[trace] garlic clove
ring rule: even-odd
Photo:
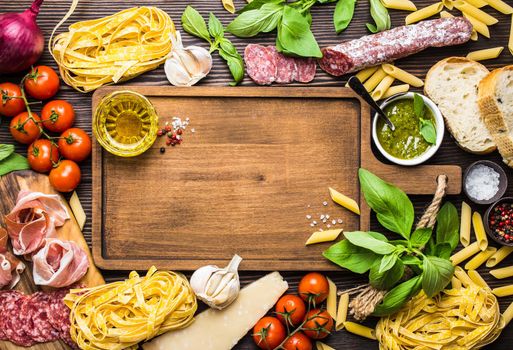
[[[213,273],[219,269],[216,265],[208,265],[200,268],[193,273],[190,280],[190,284],[195,294],[202,294],[205,289],[210,278]]]
[[[164,68],[167,77],[169,81],[172,85],[179,86],[188,86],[192,78],[185,68],[180,64],[180,60],[173,57],[166,60]]]

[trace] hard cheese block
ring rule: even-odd
[[[194,322],[190,327],[176,331],[172,331],[159,337],[152,341],[143,345],[144,350],[167,350],[172,349],[189,350],[228,350],[233,348],[238,342],[256,323],[262,317],[270,310],[280,297],[288,288],[287,283],[278,272],[273,272],[256,281],[242,289],[237,299],[227,308],[221,311],[212,309],[207,310],[197,316]]]

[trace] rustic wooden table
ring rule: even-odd
[[[214,12],[226,26],[234,16],[223,9],[220,0],[126,0],[122,1],[96,0],[82,0],[67,24],[86,19],[92,19],[109,15],[120,10],[140,5],[157,6],[166,11],[173,19],[177,28],[181,30],[180,17],[186,5],[192,5],[205,16],[210,11]],[[480,37],[479,41],[456,47],[437,49],[429,49],[422,53],[397,61],[397,65],[423,78],[430,66],[441,59],[453,55],[463,56],[473,50],[498,46],[507,46],[508,36],[511,18],[488,8],[487,11],[500,19],[500,23],[490,28],[492,39]],[[334,32],[332,18],[334,4],[312,7],[313,30],[321,47],[367,34],[365,24],[370,20],[368,1],[359,0],[355,17],[347,31],[338,36]],[[443,144],[437,155],[430,160],[430,164],[459,164],[463,169],[471,163],[480,159],[488,159],[502,164],[500,156],[496,153],[484,157],[468,154],[459,149],[447,133]],[[91,132],[91,94],[80,94],[64,84],[57,96],[72,103],[77,113],[77,126]],[[47,41],[52,29],[68,10],[71,0],[46,0],[43,5],[38,20]],[[91,170],[90,161],[86,161],[82,166],[82,184],[77,189],[88,218],[84,231],[87,242],[91,243]],[[328,338],[327,343],[337,349],[378,349],[377,343],[341,331]],[[225,64],[218,56],[214,54],[214,66],[208,77],[201,81],[199,85],[213,85],[224,86],[230,81],[231,77]],[[130,81],[129,84],[148,85],[168,85],[163,69],[159,68]],[[328,274],[336,283],[341,290],[365,282],[365,279],[346,271]],[[273,44],[274,40],[274,33],[250,39],[231,38],[241,53],[247,43]],[[336,79],[318,70],[315,80],[308,85],[329,86],[343,86],[347,78]],[[15,1],[1,0],[0,5],[0,12],[22,11],[30,5],[31,0],[19,0]],[[486,349],[510,349],[513,338],[513,329],[510,325],[496,342]],[[487,62],[484,64],[490,69],[513,63],[513,57],[506,48],[498,59]],[[290,291],[295,291],[298,282],[304,272],[309,270],[309,266],[297,266],[298,272],[284,274],[291,287]],[[406,12],[391,10],[392,25],[397,26],[403,23]],[[0,143],[13,143],[5,122],[0,127]],[[242,283],[246,284],[262,276],[265,272],[241,273]],[[107,280],[112,281],[127,276],[127,271],[104,271]],[[483,269],[483,274],[491,286],[513,283],[513,279],[497,281]],[[418,215],[430,199],[429,197],[416,197],[414,201]],[[248,335],[235,349],[256,349]],[[46,49],[39,63],[56,67]],[[184,44],[205,44],[187,34],[182,34]],[[436,2],[433,0],[414,0],[419,8]],[[19,81],[20,76],[2,76],[0,80]],[[511,297],[501,299],[502,310],[513,300]],[[513,171],[505,167],[511,185],[513,183]],[[464,196],[458,196],[450,199],[459,204]],[[241,0],[235,0],[236,7],[240,8],[245,2]],[[252,85],[251,80],[246,77],[242,85]],[[25,153],[25,148],[17,145],[17,151]],[[509,257],[504,265],[513,263],[513,258]],[[509,187],[507,195],[513,195],[513,187]],[[474,207],[483,213],[486,207]],[[512,4],[513,0],[505,0]]]

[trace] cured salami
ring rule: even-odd
[[[245,48],[244,58],[248,74],[258,85],[269,85],[276,80],[277,69],[273,51],[261,45],[250,44]]]
[[[361,38],[345,42],[335,46],[322,49],[323,56],[319,61],[320,67],[329,74],[339,76],[383,63],[391,61],[414,54],[430,47],[439,47],[463,44],[469,40],[472,32],[472,25],[468,20],[462,17],[453,17],[425,21],[411,25],[398,27],[372,35],[365,36]]]
[[[3,304],[4,309],[1,317],[4,318],[2,326],[7,339],[15,344],[23,346],[31,346],[35,344],[35,341],[28,335],[24,332],[24,319],[20,317],[25,304],[31,299],[20,293],[19,295],[12,300]]]
[[[296,59],[297,70],[297,74],[296,81],[303,83],[307,83],[313,80],[315,76],[317,66],[315,60],[311,58],[307,58],[309,59]]]
[[[37,342],[46,342],[59,339],[60,335],[58,331],[54,329],[49,321],[50,303],[52,299],[50,294],[43,292],[38,292],[32,295],[29,310],[32,319],[26,324],[31,324],[32,328],[31,330],[25,329],[25,332],[30,335],[31,338]]]

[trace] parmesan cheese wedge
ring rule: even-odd
[[[308,239],[304,245],[308,245],[320,243],[333,241],[338,238],[338,236],[342,233],[343,229],[332,229],[334,230],[318,231],[313,233]]]
[[[231,350],[257,322],[262,317],[269,311],[288,288],[288,284],[278,272],[273,272],[252,283],[241,290],[237,299],[225,309],[221,310],[208,309],[197,316],[193,324],[187,328],[167,333],[143,345],[143,350],[167,350],[171,349],[182,350]]]
[[[330,187],[329,189],[330,195],[333,201],[351,211],[359,215],[360,215],[360,210],[358,205],[355,200],[352,199],[346,196],[341,193]]]
[[[76,191],[74,191],[69,201],[69,204],[71,208],[77,222],[79,224],[80,230],[83,230],[86,220],[86,215],[84,211]]]

